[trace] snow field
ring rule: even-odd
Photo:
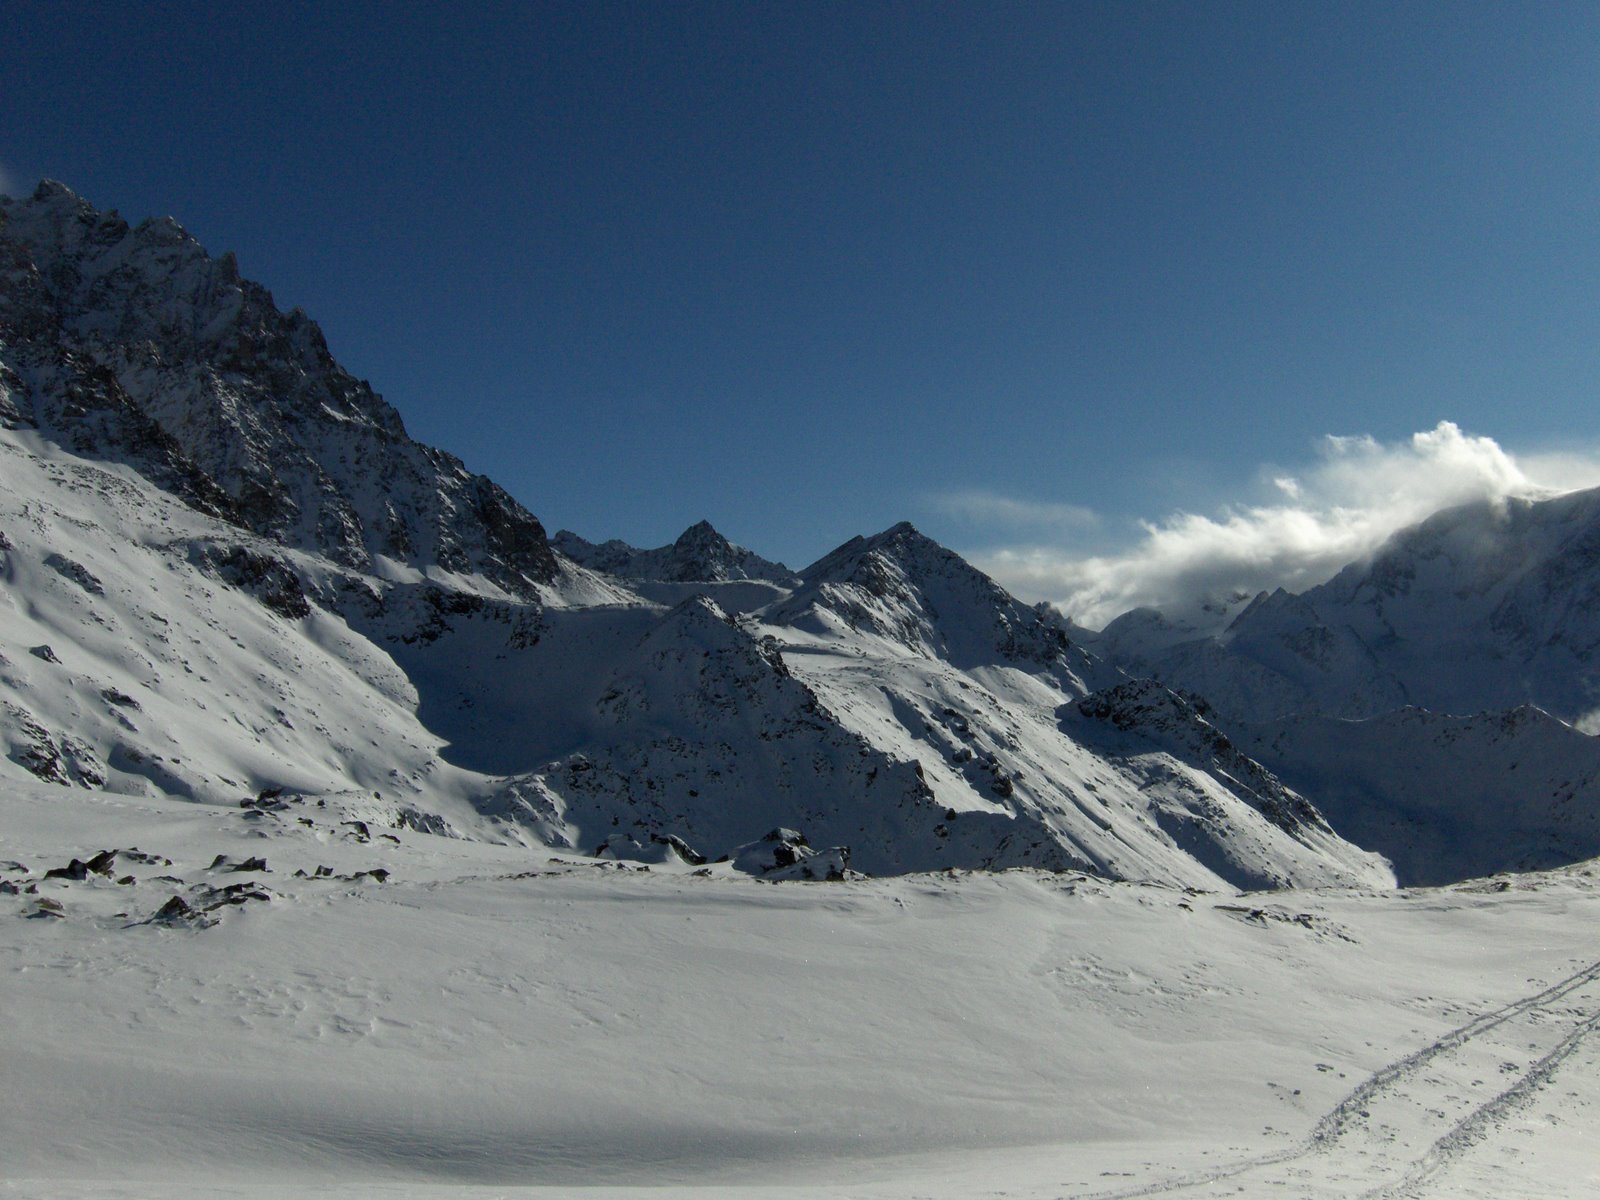
[[[1579,871],[1437,892],[1214,894],[1033,872],[924,875],[841,884],[775,885],[727,874],[611,866],[393,829],[361,841],[337,808],[293,805],[282,819],[175,802],[35,788],[12,789],[0,859],[29,868],[2,872],[39,890],[0,897],[0,959],[9,1016],[0,1036],[8,1083],[0,1102],[1,1195],[489,1195],[599,1187],[871,1196],[1238,1194],[1336,1196],[1420,1181],[1417,1195],[1584,1195],[1597,1161],[1572,1149],[1595,1141],[1592,1021],[1600,1005],[1585,929],[1600,909],[1593,876]],[[139,924],[172,896],[241,877],[261,883],[271,899],[218,910],[216,926]],[[70,858],[130,846],[172,861],[131,866],[136,882],[40,880]],[[208,865],[265,857],[269,870],[241,875]],[[28,918],[41,898],[56,900],[64,916]],[[337,878],[387,868],[388,882]],[[1432,1175],[1434,1143],[1455,1135]],[[1525,1095],[1493,1101],[1530,1075]]]

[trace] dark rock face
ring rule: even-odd
[[[196,915],[188,903],[179,896],[173,896],[149,919],[153,922],[173,923],[191,919]]]
[[[80,738],[50,730],[31,713],[13,703],[0,704],[0,716],[6,718],[0,739],[9,744],[8,757],[42,781],[65,786],[99,787],[105,782],[105,769],[92,746]],[[52,654],[46,661],[57,662]]]
[[[291,546],[315,551],[360,570],[380,554],[413,566],[480,574],[524,597],[559,571],[539,522],[496,484],[466,471],[458,459],[410,440],[395,409],[334,361],[318,328],[302,311],[280,312],[267,290],[239,276],[232,254],[214,259],[170,218],[130,226],[113,212],[100,212],[60,185],[46,182],[27,200],[0,199],[0,424],[38,427],[76,454],[128,464],[194,508]]]
[[[230,584],[252,594],[268,609],[289,620],[296,620],[310,615],[311,607],[298,576],[289,566],[267,555],[237,545],[225,547],[193,547],[190,557],[204,570]]]

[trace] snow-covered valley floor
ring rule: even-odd
[[[1582,1196],[1600,1193],[1600,875],[1593,866],[1434,890],[1213,894],[1033,872],[923,875],[845,883],[775,885],[714,870],[601,863],[366,825],[348,801],[296,802],[265,812],[8,784],[0,833],[0,877],[18,886],[0,897],[0,1197],[235,1196],[481,1197],[562,1194],[735,1195],[1106,1197]],[[43,874],[115,849],[80,879]],[[177,895],[194,915],[148,921]]]

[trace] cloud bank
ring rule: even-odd
[[[1125,552],[1084,558],[1050,547],[1012,547],[971,556],[975,563],[1020,596],[1051,601],[1076,620],[1092,628],[1131,608],[1149,604],[1179,617],[1197,612],[1203,603],[1277,587],[1299,590],[1325,581],[1347,563],[1371,554],[1393,533],[1444,507],[1474,500],[1555,493],[1600,484],[1600,460],[1571,455],[1514,457],[1490,438],[1468,435],[1452,422],[1443,422],[1404,441],[1386,444],[1365,436],[1323,438],[1317,459],[1302,472],[1268,472],[1262,477],[1275,494],[1268,503],[1228,507],[1215,517],[1181,512],[1159,522],[1142,522],[1139,540]]]

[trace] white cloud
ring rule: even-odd
[[[1078,505],[1022,500],[979,489],[928,494],[926,501],[946,514],[971,522],[990,526],[1076,530],[1094,528],[1100,519],[1093,510]]]
[[[1157,523],[1145,522],[1136,544],[1124,552],[1085,558],[1051,547],[1011,547],[972,556],[974,562],[1020,596],[1050,600],[1085,625],[1097,626],[1131,607],[1150,604],[1175,614],[1193,611],[1206,600],[1282,586],[1295,591],[1326,580],[1345,564],[1370,554],[1391,534],[1441,508],[1473,500],[1523,494],[1547,494],[1600,484],[1600,459],[1575,455],[1512,456],[1490,438],[1468,435],[1450,421],[1398,443],[1384,444],[1366,436],[1324,438],[1317,461],[1295,473],[1269,472],[1264,477],[1276,490],[1275,502],[1228,507],[1215,517],[1181,512]]]

